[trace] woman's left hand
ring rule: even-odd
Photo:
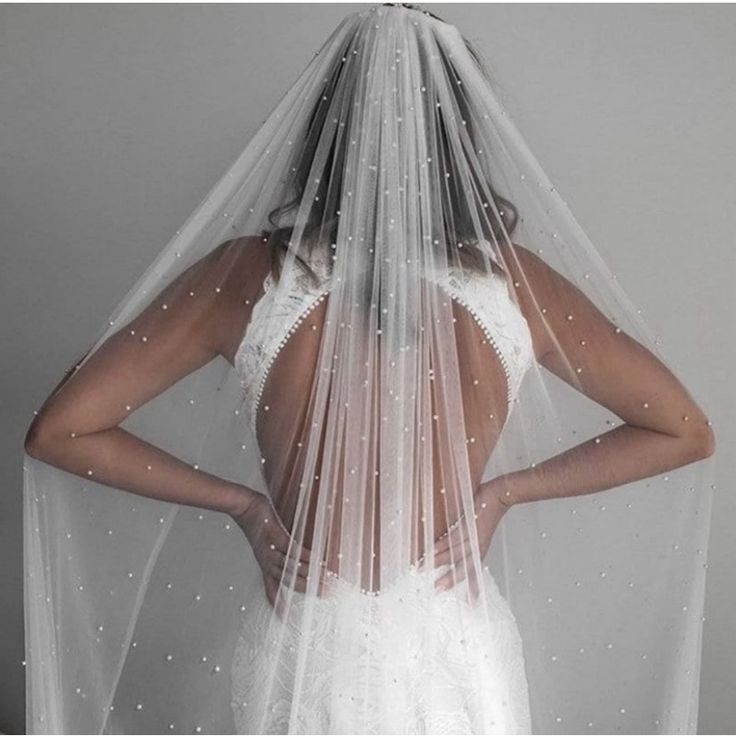
[[[448,563],[452,566],[435,581],[435,588],[439,590],[447,590],[468,576],[473,599],[477,599],[479,589],[477,577],[472,553],[473,547],[467,516],[464,514],[451,525],[446,532],[435,541],[434,554],[434,569]],[[474,498],[474,520],[477,537],[479,560],[482,561],[491,544],[493,535],[500,521],[510,507],[499,499],[499,487],[491,481],[481,485]]]

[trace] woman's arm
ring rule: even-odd
[[[243,242],[227,241],[191,266],[159,294],[151,304],[129,324],[109,337],[81,368],[71,371],[46,401],[31,424],[25,439],[25,450],[29,455],[70,472],[110,486],[153,498],[224,512],[236,517],[244,513],[257,492],[199,470],[117,426],[130,413],[187,375],[202,367],[218,355],[218,335],[222,333],[223,311],[233,296],[227,282],[228,273],[232,281],[235,259],[242,257]],[[243,278],[248,278],[248,269],[242,269]]]
[[[578,288],[529,250],[518,246],[504,248],[503,256],[512,272],[520,305],[530,325],[538,361],[555,375],[620,417],[624,424],[536,465],[492,480],[482,486],[482,492],[508,506],[529,501],[596,492],[673,469],[710,456],[714,451],[715,441],[710,422],[680,382],[656,356],[608,320]]]

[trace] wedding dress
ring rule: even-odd
[[[330,580],[330,594],[319,606],[320,631],[314,642],[319,654],[309,663],[295,716],[291,712],[296,661],[288,653],[299,649],[301,641],[299,623],[288,626],[286,656],[280,656],[267,636],[267,622],[272,612],[263,594],[245,621],[233,659],[233,707],[237,733],[287,733],[291,727],[298,733],[352,733],[358,720],[366,733],[437,734],[531,734],[531,721],[521,639],[516,620],[489,572],[485,571],[485,596],[482,615],[466,603],[467,584],[461,583],[448,591],[427,594],[417,578],[425,574],[411,569],[404,577],[372,596],[335,577]],[[338,610],[351,612],[359,648],[345,673],[345,665],[332,655],[332,631]],[[277,690],[264,699],[263,681],[270,676],[275,655],[279,662]],[[430,609],[429,626],[422,622]],[[437,569],[440,575],[449,565]],[[340,596],[337,604],[330,596]],[[297,604],[296,621],[301,615]]]
[[[542,169],[497,97],[487,65],[457,27],[411,5],[379,5],[346,14],[312,57],[229,168],[100,327],[92,345],[41,407],[28,432],[24,462],[27,733],[692,733],[696,732],[713,455],[712,424],[661,353],[660,344]]]
[[[295,716],[291,714],[297,665],[295,653],[301,649],[300,621],[304,613],[303,602],[294,602],[285,641],[274,646],[267,631],[272,609],[258,580],[246,597],[257,602],[246,616],[233,659],[232,680],[236,733],[325,733],[352,733],[358,728],[369,733],[531,733],[531,719],[520,632],[512,612],[487,567],[484,571],[484,599],[471,604],[466,580],[439,594],[425,583],[452,567],[447,563],[431,573],[413,566],[387,587],[374,592],[361,589],[331,572],[326,596],[315,613],[319,625],[312,644],[319,654],[309,660]],[[329,249],[320,247],[309,262],[319,279],[316,285],[290,271],[278,293],[269,271],[234,361],[246,398],[245,407],[255,437],[260,402],[268,376],[282,349],[296,332],[310,328],[305,319],[330,293]],[[534,358],[530,331],[501,278],[449,269],[431,280],[472,316],[501,361],[507,382],[508,402],[514,402],[523,377]],[[354,621],[356,647],[349,660],[336,656],[333,635],[338,615]],[[272,390],[276,401],[296,401],[287,380]],[[278,660],[275,693],[263,687]],[[427,610],[433,610],[426,627],[422,622]]]

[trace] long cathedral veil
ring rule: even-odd
[[[94,402],[114,401],[120,428],[164,451],[141,449],[138,485],[132,488],[112,456],[84,456],[85,425],[67,427],[68,466],[33,451],[25,457],[24,490],[28,733],[227,733],[244,719],[258,732],[310,733],[315,695],[333,728],[361,734],[411,712],[416,726],[450,669],[460,677],[495,665],[471,647],[448,649],[447,620],[460,627],[496,584],[508,605],[483,610],[491,632],[515,622],[521,635],[535,733],[694,733],[697,715],[703,605],[712,477],[710,421],[674,375],[651,332],[538,163],[496,97],[482,62],[455,26],[409,6],[376,6],[350,14],[339,23],[239,156],[101,327],[92,345],[42,411],[48,418],[96,372],[106,378]],[[269,582],[238,522],[191,490],[215,478],[265,494],[273,506],[256,520],[289,544]],[[118,398],[114,381],[151,379],[171,363],[189,366],[171,385]],[[240,313],[242,337],[232,355],[195,352],[206,334],[214,345],[226,344],[220,315]],[[171,454],[191,485],[163,496]],[[506,505],[487,550],[483,519],[499,510]],[[244,621],[254,622],[259,611],[260,639],[243,644]],[[382,620],[380,602],[395,594],[391,620]],[[521,684],[486,694],[500,703]],[[434,588],[449,573],[453,586]],[[497,659],[507,656],[499,633]]]

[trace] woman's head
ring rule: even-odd
[[[288,249],[294,227],[281,224],[287,215],[300,211],[299,222],[304,224],[304,241],[336,243],[340,210],[345,198],[343,179],[357,135],[372,135],[377,140],[364,147],[370,160],[363,162],[378,169],[393,161],[406,162],[426,148],[440,165],[430,168],[436,180],[424,179],[414,185],[417,191],[424,191],[436,206],[431,240],[447,249],[448,258],[468,265],[485,263],[476,247],[479,240],[508,242],[519,218],[514,206],[496,192],[487,174],[480,169],[477,157],[484,147],[475,127],[481,116],[459,80],[452,55],[442,43],[426,42],[405,44],[392,35],[393,44],[379,45],[369,31],[359,30],[354,34],[345,34],[323,79],[324,84],[311,107],[292,164],[293,179],[289,183],[290,197],[268,214],[273,230],[262,233],[270,243],[274,269],[278,272],[281,250]],[[398,109],[406,114],[393,134],[387,136],[369,109],[369,99],[395,114]],[[414,5],[385,3],[381,6],[421,13],[445,25],[445,20]],[[464,47],[489,85],[491,81],[473,45],[463,37]],[[365,131],[365,117],[371,118],[371,130]],[[377,185],[367,196],[380,197]],[[401,69],[401,61],[409,58],[409,69]],[[384,77],[374,83],[375,72]]]

